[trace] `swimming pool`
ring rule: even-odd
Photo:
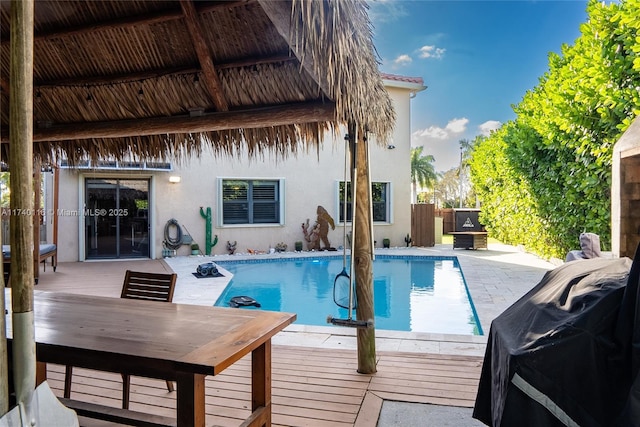
[[[375,324],[377,329],[418,332],[479,335],[483,333],[456,257],[398,256],[377,256],[373,266]],[[233,278],[215,303],[216,306],[228,306],[231,298],[235,296],[250,296],[260,303],[261,309],[297,313],[297,324],[327,326],[326,320],[329,315],[338,318],[346,318],[348,314],[346,309],[339,308],[333,301],[333,285],[336,275],[342,271],[342,257],[318,257],[314,258],[290,258],[275,260],[220,261],[216,264],[234,274]]]

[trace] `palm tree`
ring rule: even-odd
[[[420,146],[411,149],[411,171],[412,193],[412,203],[417,203],[417,191],[418,185],[421,187],[430,187],[434,185],[437,179],[437,175],[433,163],[435,159],[433,155],[422,155],[424,146]]]

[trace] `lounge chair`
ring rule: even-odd
[[[42,262],[44,271],[46,271],[46,260],[50,257],[54,273],[57,267],[57,246],[54,244],[40,244],[39,249],[38,264]],[[3,260],[5,276],[5,282],[8,286],[10,274],[11,252],[11,247],[8,245],[2,245]],[[34,272],[35,283],[38,284],[39,274],[39,269],[36,268]]]

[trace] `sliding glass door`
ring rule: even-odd
[[[149,235],[148,198],[149,179],[90,178],[85,181],[85,208],[83,213],[85,218],[85,259],[145,258],[150,257]]]

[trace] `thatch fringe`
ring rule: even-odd
[[[293,0],[291,45],[298,48],[296,52],[302,62],[309,61],[313,64],[317,76],[324,76],[330,91],[329,97],[336,101],[336,120],[343,124],[353,121],[373,133],[380,144],[386,143],[391,134],[395,120],[395,113],[379,73],[375,50],[373,45],[371,24],[366,11],[368,7],[363,0],[344,1],[338,0],[313,1],[303,0]],[[312,58],[306,58],[309,53]]]
[[[323,135],[334,130],[326,123],[309,123],[311,124],[280,126],[258,129],[238,129],[216,132],[208,132],[200,134],[177,134],[131,137],[127,138],[78,140],[57,142],[53,150],[49,143],[38,143],[34,145],[34,155],[45,163],[57,163],[64,159],[71,167],[87,160],[94,162],[105,159],[121,161],[140,161],[151,159],[180,162],[199,156],[206,150],[217,156],[237,157],[244,155],[255,158],[269,154],[280,160],[303,152],[307,153],[311,147],[318,154]],[[8,158],[8,152],[3,152],[9,146],[5,144],[3,148],[2,159]]]

